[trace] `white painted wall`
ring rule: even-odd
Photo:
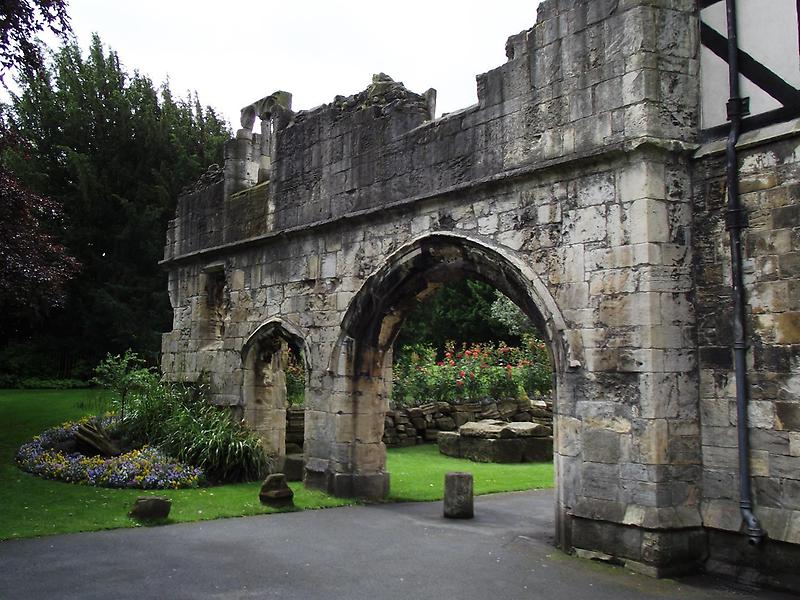
[[[800,89],[800,42],[798,38],[797,0],[737,0],[737,13],[739,47],[794,87]],[[702,105],[702,127],[706,129],[727,123],[725,104],[729,96],[727,63],[703,46],[701,50]],[[740,77],[741,95],[750,98],[750,111],[753,116],[779,108],[781,104],[746,78]],[[719,2],[701,11],[701,20],[727,38],[725,2]]]

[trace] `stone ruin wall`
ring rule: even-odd
[[[727,299],[724,230],[719,227],[722,168],[717,155],[691,158],[698,147],[698,41],[694,2],[548,0],[540,4],[537,25],[508,39],[506,64],[478,77],[478,104],[431,121],[433,96],[416,94],[379,77],[367,91],[309,111],[292,113],[283,94],[257,135],[245,129],[227,147],[224,174],[181,197],[164,252],[175,316],[173,331],[164,335],[163,368],[166,377],[191,380],[209,372],[219,403],[242,407],[247,369],[243,355],[264,324],[284,324],[302,343],[307,357],[306,482],[336,493],[381,496],[388,484],[382,439],[387,393],[381,365],[370,370],[370,357],[381,353],[366,323],[404,310],[379,293],[367,303],[363,296],[388,290],[393,271],[424,269],[429,258],[484,278],[522,304],[538,324],[553,351],[558,383],[555,400],[558,539],[561,545],[620,557],[645,572],[663,574],[701,561],[708,550],[703,526],[738,531],[729,481],[735,476],[729,366],[725,361]],[[754,316],[754,455],[759,505],[774,510],[789,542],[797,532],[791,496],[796,401],[797,346],[788,341],[797,280],[790,254],[797,251],[796,151],[771,164],[772,145],[753,147],[742,176],[774,178],[775,215],[751,216],[749,281]],[[747,204],[764,211],[768,190],[744,188]],[[794,229],[774,220],[794,216]]]
[[[798,580],[759,576],[758,571],[796,572],[797,552],[787,544],[800,544],[800,326],[800,128],[794,123],[744,135],[740,143],[740,195],[748,216],[749,227],[743,231],[743,240],[747,310],[749,420],[750,458],[756,513],[777,552],[758,551],[721,532],[739,532],[738,479],[735,386],[730,348],[733,342],[728,235],[725,226],[725,148],[719,143],[708,144],[699,150],[694,166],[693,204],[694,214],[694,263],[696,294],[699,390],[703,468],[702,485],[702,512],[704,525],[719,533],[710,536],[716,569],[732,573],[744,571],[750,579],[800,589]]]

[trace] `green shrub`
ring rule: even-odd
[[[519,394],[519,379],[518,374],[521,369],[515,369],[510,365],[504,366],[493,366],[485,368],[486,374],[486,385],[488,397],[495,399],[516,398]]]
[[[45,379],[32,377],[23,379],[19,381],[18,386],[21,389],[78,389],[91,387],[91,383],[76,379]]]
[[[445,386],[441,385],[440,378],[428,370],[428,366],[435,361],[436,351],[432,346],[421,344],[404,346],[398,356],[393,368],[393,380],[392,397],[397,406],[418,404],[439,396]]]
[[[435,349],[431,346],[417,345],[402,348],[393,368],[393,384],[392,399],[395,406],[422,404],[432,400],[456,403],[482,401],[488,399],[497,400],[550,394],[552,382],[552,369],[546,347],[543,342],[530,335],[523,335],[523,343],[518,347],[511,347],[504,344],[475,344],[458,348],[451,342],[447,342],[442,360],[437,360]]]
[[[21,377],[11,374],[0,374],[0,389],[78,389],[91,387],[91,383],[77,379],[60,379],[32,377]]]
[[[0,389],[14,389],[18,388],[20,379],[18,376],[11,374],[4,373],[0,375]]]
[[[119,417],[124,421],[126,404],[129,397],[147,395],[148,391],[159,382],[154,370],[145,366],[145,361],[129,349],[122,355],[109,355],[95,368],[95,376],[91,381],[112,391],[118,404]]]
[[[304,404],[305,398],[305,369],[302,355],[292,351],[290,347],[288,364],[285,370],[287,397],[289,404],[294,405],[300,405]]]
[[[139,373],[138,379],[139,387],[129,392],[128,411],[120,416],[118,430],[125,441],[131,445],[142,445],[146,444],[159,445],[169,432],[168,427],[169,421],[176,411],[181,410],[182,396],[186,392],[178,387],[168,383],[162,383],[152,371],[146,370],[146,373]]]
[[[543,395],[548,395],[552,392],[553,376],[553,369],[548,351],[543,341],[531,335],[523,335],[523,355],[520,360],[525,368],[520,371],[521,382],[528,396]]]

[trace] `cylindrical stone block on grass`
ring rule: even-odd
[[[450,472],[445,474],[444,513],[444,517],[449,518],[471,518],[474,516],[473,505],[473,477],[471,473],[461,472]]]

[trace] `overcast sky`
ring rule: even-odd
[[[87,48],[92,32],[97,32],[105,44],[116,50],[127,70],[137,69],[159,83],[168,77],[174,95],[196,90],[203,104],[215,107],[238,129],[239,108],[280,89],[293,93],[293,109],[306,109],[331,101],[336,94],[349,95],[362,90],[370,83],[372,73],[385,72],[420,94],[430,87],[438,89],[437,113],[448,112],[476,103],[475,75],[505,63],[505,38],[535,24],[537,0],[463,0],[459,1],[403,0],[396,2],[316,0],[295,1],[243,0],[214,1],[200,0],[69,0],[73,28],[82,47]]]

